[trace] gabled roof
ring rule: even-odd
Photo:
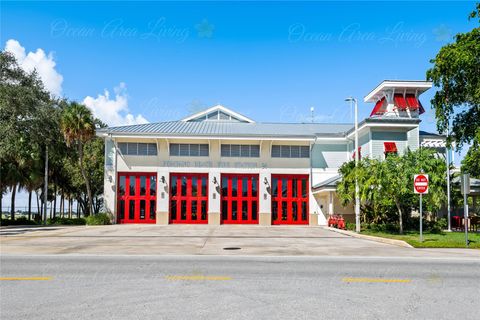
[[[181,120],[186,122],[191,121],[233,121],[250,123],[254,123],[255,121],[232,110],[221,105],[217,105],[212,107],[194,114],[187,117]],[[209,115],[216,112],[220,115],[221,114],[228,115],[231,119],[221,119],[220,117],[216,119],[208,119]]]

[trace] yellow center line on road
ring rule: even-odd
[[[223,276],[213,276],[193,275],[170,275],[165,277],[167,280],[172,281],[210,281],[208,280],[215,281],[221,281],[232,280],[232,278],[231,277]]]
[[[0,281],[20,281],[24,280],[37,281],[51,280],[54,278],[50,277],[0,277]]]
[[[359,283],[408,283],[412,281],[409,279],[395,279],[375,278],[365,278],[345,277],[347,278],[342,278],[342,282],[346,282],[350,283],[354,282]]]

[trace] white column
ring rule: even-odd
[[[169,172],[170,171],[161,169],[157,171],[157,212],[168,212],[169,210],[169,203],[170,181]],[[164,177],[164,182],[162,182],[162,177]]]
[[[117,153],[114,144],[110,138],[105,138],[105,159],[107,160],[107,156],[109,156],[109,152],[112,153],[113,151],[113,156],[110,154],[113,158],[111,163],[107,165],[107,161],[105,160],[104,181],[104,192],[103,196],[104,200],[104,205],[107,211],[114,215],[114,224],[117,220],[116,214],[117,212],[116,207],[117,187],[117,172],[116,168],[117,160]]]
[[[170,181],[169,172],[167,168],[162,168],[157,171],[157,199],[156,222],[158,224],[168,224],[169,220],[169,211]],[[162,177],[164,178],[164,182],[162,181]]]
[[[331,191],[330,190],[329,195],[328,211],[329,215],[335,214],[334,213],[334,204],[333,191]]]
[[[271,213],[271,182],[271,174],[268,172],[261,172],[259,175],[258,187],[259,193],[259,212],[266,213],[270,212]],[[265,178],[268,183],[269,184],[265,184]]]
[[[220,195],[221,173],[218,171],[210,171],[208,179],[208,212],[211,213],[220,213],[220,199],[221,193]]]
[[[262,170],[259,175],[258,187],[259,193],[259,225],[271,225],[272,221],[271,196],[271,184],[272,184],[270,171]],[[264,184],[266,180],[267,184]]]

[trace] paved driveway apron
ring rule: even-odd
[[[301,255],[324,256],[440,256],[444,257],[467,256],[480,258],[480,250],[438,249],[421,249],[405,248],[352,237],[327,230],[321,227],[267,226],[223,225],[219,226],[197,225],[170,225],[166,226],[150,225],[114,225],[110,226],[40,227],[9,227],[0,229],[0,253],[5,254],[117,254],[160,255],[259,255],[280,256]]]

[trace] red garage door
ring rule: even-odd
[[[308,175],[272,175],[272,224],[276,225],[281,224],[309,224],[308,203]]]
[[[258,175],[246,174],[221,174],[221,221],[225,224],[258,224]]]
[[[172,173],[170,176],[170,223],[188,223],[197,224],[208,223],[207,213],[208,207],[208,174],[190,173]]]
[[[118,173],[117,204],[117,223],[156,223],[156,186],[157,177],[156,173]]]

